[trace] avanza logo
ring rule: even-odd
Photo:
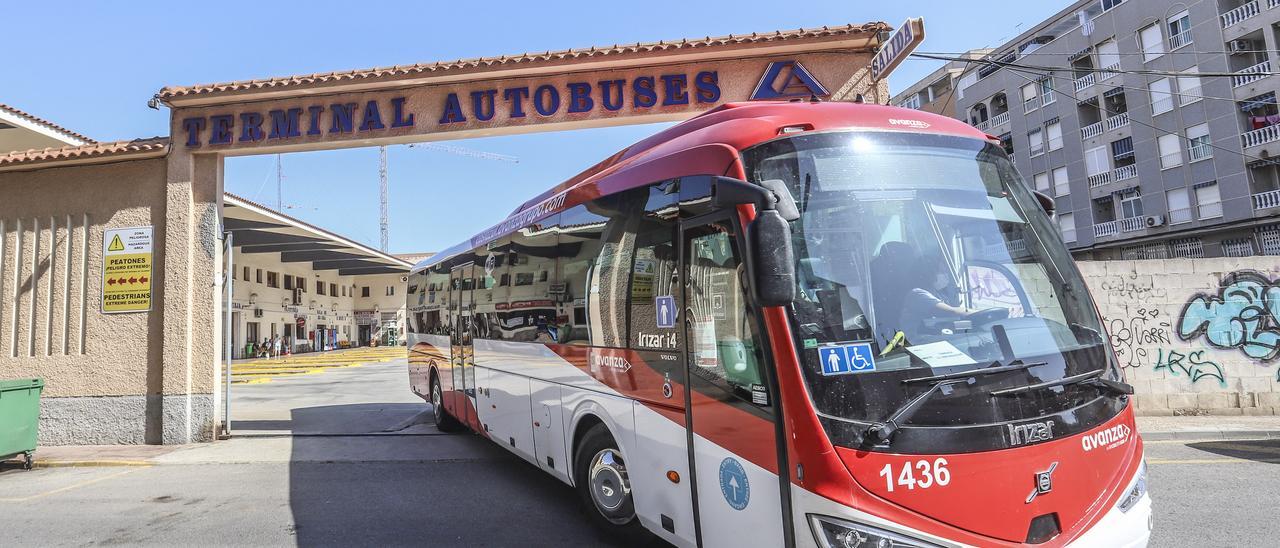
[[[590,359],[590,369],[597,370],[604,368],[608,368],[617,370],[621,372],[627,372],[633,367],[626,358],[622,356],[612,356],[591,354]]]
[[[1082,449],[1087,452],[1097,448],[1103,447],[1108,450],[1122,444],[1127,441],[1131,433],[1131,429],[1127,425],[1121,424],[1101,431],[1087,435],[1082,438]]]
[[[930,123],[919,120],[905,119],[894,119],[892,118],[888,120],[891,125],[898,125],[910,127],[916,129],[924,129],[928,128],[932,125]]]

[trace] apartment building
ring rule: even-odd
[[[957,60],[949,61],[943,66],[891,98],[891,104],[903,107],[921,110],[954,118],[960,118],[957,114],[955,85],[970,62]],[[976,49],[965,52],[961,57],[967,59],[980,59],[994,50],[988,49]]]
[[[1056,199],[1060,232],[1078,259],[1092,259],[1280,255],[1280,118],[1276,98],[1280,76],[1272,76],[1272,56],[1277,50],[1280,0],[1206,0],[1179,3],[1154,0],[1089,0],[1074,3],[983,57],[1001,64],[969,63],[955,84],[957,117],[1001,139],[1030,185]]]

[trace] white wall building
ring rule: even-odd
[[[234,279],[232,306],[232,334],[233,358],[251,356],[249,344],[281,336],[284,346],[294,353],[356,346],[403,344],[406,277],[412,263],[339,236],[235,195],[224,195],[224,228],[232,233]]]

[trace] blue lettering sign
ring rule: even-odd
[[[559,93],[555,86],[551,85],[544,85],[537,88],[535,92],[533,104],[536,111],[543,116],[549,116],[553,115],[558,111],[560,103]]]
[[[302,108],[291,108],[287,110],[273,110],[269,112],[272,121],[272,130],[268,137],[274,139],[297,137],[301,135],[299,122],[302,111]]]
[[[684,105],[689,104],[689,99],[687,91],[687,76],[684,74],[661,75],[664,86],[664,97],[662,102],[663,106]]]
[[[529,87],[520,87],[518,88],[512,88],[504,89],[503,94],[504,100],[511,103],[509,118],[524,118],[526,114],[523,108],[523,103],[529,96]]]
[[[404,108],[405,98],[401,97],[397,98],[393,98],[391,102],[393,109],[393,120],[391,126],[393,128],[410,127],[414,126],[414,116],[411,112],[406,115]]]
[[[376,101],[368,101],[365,108],[364,115],[360,128],[361,131],[368,131],[374,129],[384,129],[385,127],[381,120],[378,106]]]
[[[248,141],[255,142],[263,139],[264,133],[261,127],[263,121],[263,117],[260,113],[252,112],[240,113],[240,118],[242,126],[241,133],[238,142]]]
[[[446,98],[442,116],[439,121],[440,124],[465,122],[466,120],[461,107],[456,93],[449,93]]]
[[[569,83],[567,86],[570,94],[568,110],[569,113],[577,113],[588,112],[592,110],[594,106],[594,102],[591,97],[591,85],[587,83]]]
[[[228,144],[232,142],[234,119],[232,115],[215,115],[209,117],[211,129],[209,144]]]
[[[325,110],[323,106],[316,105],[308,107],[309,119],[309,123],[307,135],[319,135],[323,132],[321,130],[320,115]]]
[[[475,119],[481,121],[487,121],[493,118],[495,111],[496,89],[490,89],[488,90],[471,92],[472,108],[472,114]]]
[[[601,103],[606,110],[611,111],[616,111],[622,108],[623,104],[623,91],[626,81],[621,79],[616,80],[607,80],[599,82],[601,93]]]
[[[200,134],[205,127],[206,122],[204,118],[187,118],[183,120],[182,124],[188,135],[186,146],[191,147],[195,147],[200,145]]]
[[[329,133],[351,133],[353,130],[353,121],[355,111],[358,105],[355,103],[348,103],[344,104],[331,104],[332,122]]]
[[[655,91],[655,79],[651,76],[637,77],[633,82],[633,105],[638,108],[646,108],[654,106],[657,101],[657,95]]]
[[[696,98],[699,103],[713,103],[719,100],[721,96],[721,92],[718,83],[718,73],[715,71],[704,71],[698,73],[695,78]]]

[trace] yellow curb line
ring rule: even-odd
[[[33,468],[58,468],[81,467],[145,467],[154,465],[149,461],[119,460],[42,460],[38,459],[33,462]]]
[[[93,478],[60,488],[25,497],[7,498],[0,498],[0,502],[24,502],[68,491],[117,477],[137,471],[141,467],[146,467],[151,465],[147,464],[114,473],[103,477]],[[40,467],[38,461],[35,466]]]

